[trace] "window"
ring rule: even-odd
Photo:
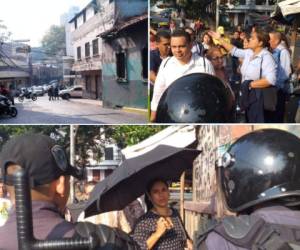
[[[92,41],[93,51],[93,56],[95,56],[99,54],[98,41],[98,39],[96,39]]]
[[[86,10],[84,10],[83,13],[83,23],[86,22]]]
[[[146,47],[144,48],[143,48],[141,53],[142,67],[142,75],[143,79],[148,79],[148,48]]]
[[[90,57],[90,43],[88,42],[89,43],[85,43],[85,57]]]
[[[127,76],[126,63],[126,57],[125,52],[118,52],[120,53],[116,53],[116,61],[117,75],[118,81],[126,81]]]
[[[74,26],[75,24],[75,29],[77,29],[77,19],[75,19]]]
[[[81,59],[81,47],[77,47],[77,60],[80,61]]]

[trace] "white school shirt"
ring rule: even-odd
[[[274,86],[276,82],[276,64],[274,59],[272,55],[267,49],[263,49],[260,53],[253,57],[254,52],[250,49],[239,49],[235,47],[231,50],[231,55],[239,58],[243,58],[243,62],[241,67],[242,81],[247,80],[259,80],[260,78],[260,71],[262,65],[262,72],[261,77],[262,78],[266,78],[269,83]]]
[[[201,57],[197,54],[193,52],[191,59],[188,64],[182,65],[174,56],[166,58],[162,61],[160,66],[154,86],[153,98],[151,104],[151,110],[156,112],[159,101],[161,97],[165,91],[174,81],[183,76],[193,73],[207,73],[212,75],[216,74],[210,61],[205,58]],[[205,61],[205,68],[204,65],[204,59]]]

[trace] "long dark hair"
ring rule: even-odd
[[[160,182],[164,183],[167,187],[169,187],[168,182],[165,180],[161,178],[157,178],[155,179],[154,179],[149,182],[148,183],[146,189],[145,197],[145,201],[147,209],[147,211],[149,211],[154,207],[153,204],[150,199],[150,194],[153,187],[155,183]]]

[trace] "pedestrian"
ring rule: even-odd
[[[59,100],[59,86],[57,85],[54,89],[54,100]]]
[[[240,33],[237,31],[235,31],[231,40],[231,44],[238,48],[242,49],[243,47],[243,42],[240,38]],[[232,56],[231,55],[232,71],[234,76],[236,77],[238,74],[239,61],[238,57]]]
[[[169,23],[169,30],[171,35],[176,29],[176,25],[177,27],[176,22],[176,21],[172,19],[171,19]]]
[[[202,35],[201,40],[203,46],[206,51],[210,49],[211,47],[215,46],[212,38],[209,34],[208,32],[204,32]]]
[[[139,219],[131,235],[140,247],[141,250],[156,249],[181,250],[187,249],[192,250],[192,242],[184,228],[183,223],[178,212],[174,209],[169,207],[168,202],[169,202],[170,194],[167,182],[161,179],[156,179],[148,183],[145,196],[148,212]]]
[[[289,81],[291,73],[291,56],[286,44],[285,43],[282,38],[282,33],[275,31],[269,32],[270,40],[270,46],[272,50],[272,54],[277,65],[276,70],[276,77],[277,97],[277,103],[273,123],[284,123],[285,108],[289,93]]]
[[[177,79],[185,75],[193,73],[206,73],[214,75],[214,70],[210,62],[206,58],[202,57],[195,53],[191,53],[192,45],[191,38],[189,34],[183,30],[176,30],[171,36],[171,49],[173,56],[165,59],[162,62],[159,69],[154,86],[154,91],[152,100],[151,105],[151,116],[150,120],[155,122],[156,116],[156,112],[158,105],[160,99],[166,89]]]
[[[252,132],[239,138],[216,163],[217,179],[223,198],[229,210],[238,215],[228,216],[219,221],[211,221],[209,228],[197,231],[194,240],[194,250],[235,250],[258,249],[270,249],[274,250],[285,249],[299,249],[300,243],[299,235],[300,231],[300,213],[299,209],[300,199],[300,142],[299,138],[288,132],[276,129],[265,129]]]
[[[196,39],[195,32],[192,28],[188,27],[184,29],[186,30],[185,31],[190,35],[192,46],[192,50],[191,48],[192,53],[197,53],[198,55],[203,57],[205,54],[205,49],[203,45],[204,44],[199,43]]]
[[[88,226],[90,230],[94,230],[95,242],[98,242],[95,248],[101,247],[106,248],[110,247],[120,249],[138,249],[135,247],[127,248],[129,240],[132,247],[136,244],[124,233],[120,231],[118,232],[106,226],[100,226],[81,224],[80,229],[76,230],[79,226],[64,220],[63,216],[69,196],[70,186],[70,175],[80,179],[83,175],[79,170],[71,166],[68,162],[68,158],[62,146],[57,145],[55,141],[46,135],[36,134],[27,134],[25,135],[15,136],[4,145],[0,154],[0,163],[2,175],[6,177],[15,173],[22,166],[28,173],[30,179],[29,183],[31,188],[32,206],[33,232],[35,237],[40,240],[54,240],[73,237],[82,237],[86,238],[91,235],[84,229]],[[0,249],[11,250],[18,249],[17,229],[16,225],[17,221],[15,210],[15,193],[12,185],[11,178],[5,178],[8,192],[14,205],[7,221],[3,227],[0,227]]]
[[[54,89],[52,85],[51,86],[48,90],[48,93],[49,101],[54,100]]]
[[[211,31],[209,32],[213,38],[217,39],[222,46],[234,56],[244,59],[241,67],[242,83],[241,87],[242,91],[241,106],[246,112],[246,122],[256,123],[271,122],[273,119],[273,111],[275,110],[277,99],[276,89],[274,88],[276,80],[276,64],[271,53],[268,51],[269,37],[265,32],[257,30],[251,34],[249,45],[250,50],[239,49],[221,38],[219,34]]]
[[[160,65],[163,59],[167,58],[170,54],[170,35],[168,31],[162,30],[157,32],[156,37],[156,47],[157,49],[150,51],[150,102],[152,99],[154,85]]]

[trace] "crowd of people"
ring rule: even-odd
[[[229,88],[235,99],[237,111],[244,116],[244,122],[253,123],[281,123],[285,121],[286,105],[290,92],[290,81],[293,71],[291,59],[291,52],[286,34],[270,28],[259,29],[254,25],[251,30],[245,31],[239,26],[231,33],[225,31],[224,27],[219,26],[216,31],[202,28],[195,31],[191,25],[187,27],[176,27],[176,22],[172,19],[168,28],[159,29],[151,28],[150,33],[151,50],[150,55],[150,77],[151,121],[155,123],[157,110],[160,99],[167,88],[178,78],[193,73],[205,73],[213,75],[222,80],[225,86]]]
[[[47,94],[48,92],[49,101],[58,100],[59,100],[59,86],[55,86],[51,85],[50,88],[49,87]]]

